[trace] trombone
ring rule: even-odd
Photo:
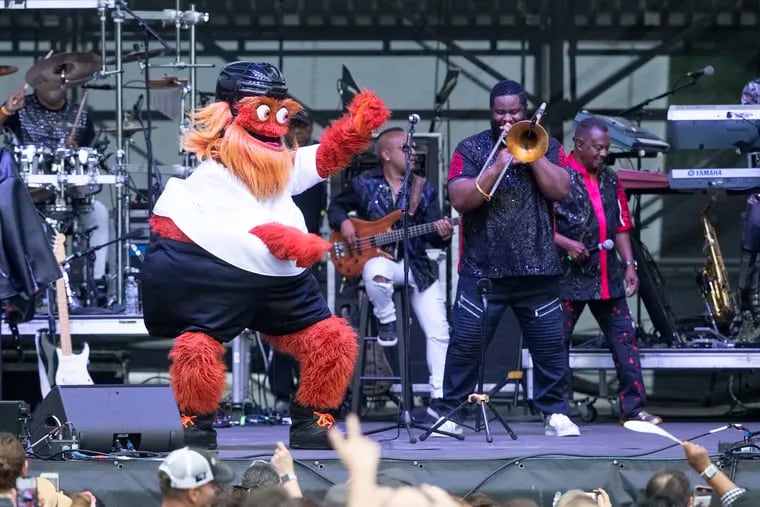
[[[549,139],[547,132],[540,123],[546,109],[547,104],[543,102],[530,120],[523,120],[516,123],[507,131],[503,129],[500,135],[478,175],[476,182],[490,165],[500,145],[504,143],[510,153],[510,157],[487,195],[492,196],[498,187],[504,175],[515,159],[523,163],[529,163],[535,161],[544,156],[548,149]]]

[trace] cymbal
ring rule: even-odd
[[[0,76],[3,76],[7,75],[12,74],[18,71],[18,68],[14,66],[6,65],[0,65]]]
[[[181,88],[186,86],[189,80],[183,79],[179,79],[175,77],[171,76],[166,76],[162,79],[158,80],[149,80],[149,89],[164,89]]]
[[[99,56],[93,53],[77,52],[54,55],[46,59],[40,60],[31,67],[26,75],[26,81],[32,88],[45,91],[50,91],[63,88],[70,88],[84,83],[92,79],[95,73],[100,69],[101,61]]]
[[[138,61],[146,59],[146,52],[143,50],[136,51],[132,51],[127,53],[122,54],[122,64],[127,63]],[[155,48],[157,49],[152,49],[147,52],[147,57],[151,58],[164,55],[166,52],[166,48]],[[106,65],[114,65],[117,59],[113,58],[106,61]]]

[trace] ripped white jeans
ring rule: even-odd
[[[413,276],[410,270],[409,281],[411,288],[411,306],[426,337],[426,356],[429,376],[431,398],[441,398],[443,394],[443,374],[449,340],[449,325],[447,319],[444,293],[442,285],[437,280],[424,291],[418,292]],[[367,262],[363,269],[363,278],[368,298],[372,302],[374,315],[380,323],[396,322],[396,310],[393,300],[394,286],[403,285],[404,279],[403,261],[394,261],[381,257],[374,257]],[[375,278],[383,278],[391,282],[379,281]]]

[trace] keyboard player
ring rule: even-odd
[[[752,342],[757,341],[760,334],[760,194],[756,193],[749,196],[746,207],[742,232],[739,277],[739,293],[741,316],[741,324],[737,336],[739,342]],[[760,104],[760,78],[756,78],[745,85],[741,95],[741,104],[746,105]],[[752,160],[757,160],[757,154],[753,154]]]

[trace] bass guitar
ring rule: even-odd
[[[46,377],[44,382],[40,371],[43,398],[48,393],[44,392],[56,385],[90,385],[94,383],[88,371],[89,355],[89,345],[84,343],[81,353],[75,354],[73,350],[71,337],[66,289],[64,278],[57,278],[55,291],[58,314],[58,322],[60,342],[60,347],[56,347],[51,338],[49,333],[38,333],[36,338],[39,342],[40,352],[45,355]],[[57,260],[60,264],[65,258],[65,235],[58,233],[55,238],[54,251]]]
[[[391,228],[402,216],[402,210],[395,210],[381,219],[374,221],[370,221],[353,218],[349,218],[355,229],[357,238],[354,243],[349,244],[338,231],[333,232],[329,240],[332,245],[330,251],[330,257],[336,269],[341,275],[349,278],[361,275],[364,264],[373,257],[381,256],[392,258],[390,254],[382,250],[382,246],[398,242],[403,240],[403,230]],[[436,231],[435,222],[430,222],[409,227],[408,234],[410,238],[431,233]],[[459,222],[459,216],[451,220],[452,225],[456,226]]]

